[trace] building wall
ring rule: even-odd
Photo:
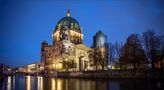
[[[63,61],[69,62],[69,60],[73,60],[76,64],[76,68],[73,68],[73,70],[77,71],[82,70],[86,70],[89,69],[90,64],[88,56],[88,51],[91,49],[87,47],[83,44],[79,44],[75,45],[73,43],[65,42],[67,43],[63,42],[59,42],[54,45],[52,46],[49,45],[44,47],[43,48],[42,54],[43,52],[42,58],[44,58],[45,62],[45,70],[62,70],[67,69],[63,67]],[[80,66],[80,62],[79,62],[80,57],[82,57],[81,63],[82,62],[81,68],[78,66]],[[70,53],[66,52],[66,50],[64,46],[66,46],[67,48],[68,49],[73,49],[71,50],[67,50],[70,51],[68,52]],[[62,64],[62,68],[61,65],[59,68],[59,64]],[[60,47],[62,43],[63,46],[61,47]],[[86,65],[87,67],[84,69],[84,68]],[[87,62],[87,66],[86,64]],[[69,47],[70,46],[72,47]]]
[[[88,56],[88,51],[91,49],[87,47],[83,44],[78,44],[80,45],[76,45],[76,61],[78,64],[78,68],[77,66],[78,70],[89,70],[90,68],[90,62]],[[85,67],[85,61],[87,63],[87,67]],[[80,61],[81,61],[81,62],[80,63]],[[80,65],[80,64],[81,64],[82,65]],[[80,67],[81,66],[81,69]]]

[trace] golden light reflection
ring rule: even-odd
[[[43,90],[43,77],[38,76],[38,90]]]
[[[57,81],[57,90],[62,90],[62,82],[59,78]]]
[[[31,84],[30,86],[31,80],[30,81],[31,77],[31,76],[26,76],[26,90],[31,90]]]
[[[11,76],[8,76],[7,81],[7,90],[11,90]]]
[[[51,90],[62,90],[64,88],[62,87],[63,83],[61,79],[59,79],[51,78]]]
[[[62,69],[62,63],[58,63],[57,67],[58,69]]]
[[[68,81],[67,78],[65,83],[63,83],[65,86],[65,90],[68,90]]]
[[[56,86],[55,79],[54,78],[50,79],[52,80],[51,83],[52,84],[51,87],[52,90],[56,90]]]

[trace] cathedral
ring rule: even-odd
[[[79,22],[71,16],[69,9],[66,14],[66,16],[59,20],[53,32],[52,37],[53,41],[52,45],[50,45],[45,41],[42,42],[41,47],[41,63],[44,68],[45,71],[81,71],[92,70],[88,55],[88,51],[92,50],[92,49],[83,44],[83,34],[82,29],[80,26]]]

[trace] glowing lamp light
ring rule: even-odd
[[[57,67],[60,69],[62,69],[62,64],[60,63],[58,63]]]

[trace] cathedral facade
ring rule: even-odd
[[[42,42],[41,47],[41,64],[44,68],[45,71],[79,71],[92,70],[92,66],[91,68],[90,63],[88,56],[88,51],[92,49],[83,44],[83,37],[82,28],[81,28],[79,23],[70,15],[70,13],[69,9],[66,15],[66,16],[59,20],[56,26],[52,35],[53,41],[52,45],[50,45],[45,41]]]

